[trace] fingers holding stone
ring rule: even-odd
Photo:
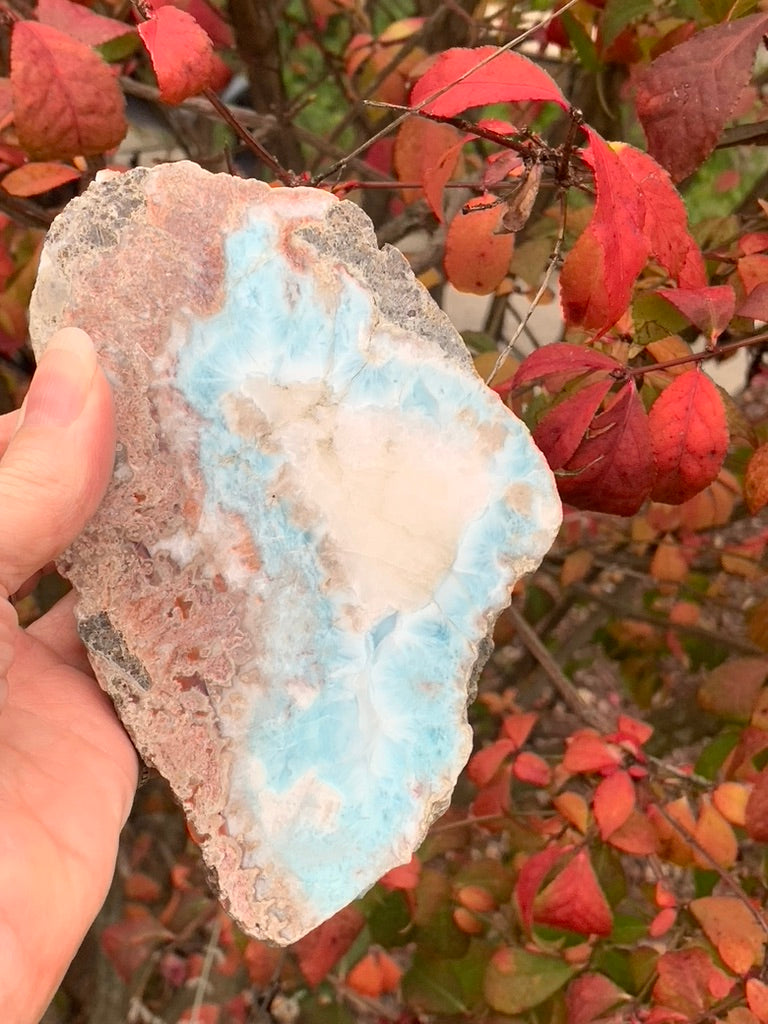
[[[0,583],[9,594],[60,552],[76,537],[98,505],[112,473],[115,438],[114,417],[110,388],[97,363],[96,353],[86,333],[69,327],[55,334],[41,359],[11,439],[0,462]]]

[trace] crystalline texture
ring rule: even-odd
[[[224,904],[248,932],[280,943],[293,941],[351,900],[390,868],[407,860],[447,801],[471,747],[465,704],[490,646],[487,637],[515,579],[536,565],[552,541],[561,514],[553,479],[525,429],[479,381],[459,337],[395,250],[378,251],[369,220],[358,208],[315,189],[273,189],[182,163],[135,171],[94,184],[57,219],[46,242],[32,305],[32,336],[39,355],[53,329],[74,324],[91,332],[116,393],[119,441],[113,484],[98,514],[61,562],[79,594],[78,626],[96,672],[142,755],[169,780],[198,835]]]

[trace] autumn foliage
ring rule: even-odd
[[[207,889],[195,848],[160,780],[139,791],[106,915],[60,992],[61,1020],[86,1021],[95,947],[120,985],[118,1019],[244,1023],[264,1015],[307,1022],[473,1020],[768,1024],[765,844],[768,840],[768,587],[763,564],[768,534],[759,512],[768,504],[768,379],[760,358],[768,338],[768,226],[765,99],[753,67],[768,30],[765,3],[700,0],[699,4],[572,0],[534,15],[513,4],[389,5],[345,0],[274,3],[138,0],[131,10],[113,0],[39,0],[34,8],[4,0],[4,75],[0,79],[0,348],[5,408],[20,404],[29,375],[26,310],[43,233],[57,211],[104,167],[123,169],[141,156],[140,123],[149,118],[166,133],[166,149],[221,171],[258,174],[280,185],[325,188],[364,204],[384,241],[401,243],[427,288],[486,297],[483,327],[464,334],[480,373],[529,427],[555,474],[566,511],[561,537],[542,569],[518,591],[496,628],[496,652],[483,674],[471,716],[477,741],[453,803],[411,862],[388,873],[372,890],[284,954],[239,934]],[[531,334],[537,307],[558,300],[562,316],[555,336]],[[715,370],[747,352],[740,388],[718,386]],[[41,590],[18,605],[22,618],[33,619],[49,598]],[[239,76],[250,84],[250,97],[235,91]]]

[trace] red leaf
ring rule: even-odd
[[[636,107],[648,140],[649,152],[671,173],[673,180],[679,181],[695,170],[712,151],[725,124],[730,120],[752,71],[755,52],[768,25],[768,15],[760,13],[708,28],[658,58],[636,79]]]
[[[643,231],[646,214],[642,195],[616,152],[592,128],[584,127],[591,141],[585,159],[594,168],[596,199],[592,220],[567,257],[561,275],[561,302],[567,322],[603,332],[611,327],[625,312],[631,300],[632,287],[650,252],[650,245]]]
[[[561,469],[572,458],[579,446],[584,440],[588,428],[598,408],[614,382],[609,376],[587,385],[548,410],[533,430],[533,438],[545,457],[552,470]]]
[[[217,10],[205,0],[151,0],[151,5],[154,11],[169,4],[190,15],[204,29],[216,48],[225,48],[233,46],[234,40],[232,29]]]
[[[109,925],[101,933],[101,943],[105,953],[123,981],[128,982],[133,974],[146,960],[158,944],[173,938],[172,933],[162,926],[159,921],[145,910],[138,916]]]
[[[622,365],[611,357],[595,350],[584,346],[561,343],[552,343],[535,351],[526,358],[516,372],[512,382],[514,388],[555,375],[561,375],[570,378],[591,370],[604,369],[611,371],[623,371]]]
[[[551,771],[549,765],[539,756],[529,752],[522,752],[516,759],[513,765],[513,773],[518,780],[539,787],[547,786],[551,779]]]
[[[579,730],[567,739],[567,747],[563,760],[563,768],[570,773],[586,773],[600,771],[604,769],[613,768],[620,763],[621,757],[618,751],[611,747],[595,732],[588,730]]]
[[[458,212],[451,221],[446,238],[444,263],[446,275],[451,284],[459,291],[484,295],[494,291],[508,273],[514,245],[514,236],[509,234],[495,234],[504,213],[504,205],[492,206],[493,196],[481,196],[471,199],[466,205],[467,213]]]
[[[610,836],[627,821],[635,806],[635,791],[633,782],[625,771],[617,770],[604,779],[597,787],[593,802],[593,812],[603,841]]]
[[[538,715],[534,713],[518,713],[504,717],[502,724],[502,733],[507,737],[514,742],[516,750],[522,748],[538,719]]]
[[[597,880],[587,852],[581,849],[536,899],[534,907],[534,920],[538,923],[575,932],[584,935],[609,935],[613,927],[612,914],[604,894]]]
[[[439,221],[444,221],[443,210],[443,188],[454,172],[464,141],[470,136],[461,136],[457,130],[449,125],[412,118],[402,125],[395,140],[393,163],[398,180],[405,182],[420,182],[433,212]],[[418,192],[414,192],[413,198],[418,198]]]
[[[346,907],[298,941],[292,947],[302,974],[309,985],[314,986],[320,983],[350,947],[365,924],[365,920],[360,912],[353,907]]]
[[[24,165],[11,171],[3,178],[1,183],[4,190],[14,196],[26,197],[40,194],[66,183],[76,180],[80,177],[80,173],[73,167],[57,163],[45,162],[40,163],[35,162]]]
[[[628,380],[605,409],[594,418],[589,433],[572,458],[556,476],[561,499],[575,507],[628,517],[636,513],[650,493],[655,474],[648,419],[633,382]]]
[[[667,172],[648,154],[624,143],[613,143],[611,147],[641,193],[644,203],[642,230],[650,246],[651,253],[676,281],[680,288],[694,289],[706,287],[707,279],[704,261],[699,248],[687,229],[687,211]]]
[[[515,895],[520,915],[521,922],[527,931],[530,931],[533,920],[533,907],[536,896],[544,879],[557,862],[567,853],[570,848],[551,847],[532,855],[525,862],[520,870],[515,887]]]
[[[470,107],[507,102],[536,101],[553,101],[566,110],[569,105],[552,78],[537,65],[516,53],[499,51],[496,47],[487,46],[474,49],[455,48],[443,52],[415,85],[411,94],[411,106],[439,116],[454,116]],[[471,69],[494,52],[499,53],[497,57],[476,71]],[[442,95],[430,98],[445,89]],[[459,81],[466,73],[467,77]]]
[[[470,779],[479,787],[483,787],[491,781],[506,758],[517,749],[515,743],[510,739],[499,739],[489,746],[474,753],[467,766],[467,773]]]
[[[21,146],[35,159],[43,160],[100,154],[117,146],[126,133],[123,96],[107,64],[86,45],[49,26],[27,21],[15,23],[11,47],[11,79],[14,101],[15,124]]]
[[[123,22],[97,14],[80,4],[64,0],[39,0],[34,11],[39,22],[57,29],[90,47],[101,45],[111,40],[135,31],[134,27]]]
[[[738,245],[739,249],[743,254],[749,255],[768,251],[768,232],[753,232],[743,235],[739,240]]]
[[[660,289],[657,293],[671,304],[713,343],[728,325],[735,312],[735,293],[730,285],[714,286],[694,289]]]
[[[638,746],[642,747],[653,734],[653,727],[644,722],[625,715],[620,715],[618,719],[617,728],[620,735],[626,736],[633,740]]]
[[[627,994],[602,974],[586,973],[573,980],[566,991],[567,1024],[589,1024],[593,1021],[604,1017],[606,1012],[617,1004],[630,998]]]
[[[214,87],[220,74],[218,61],[214,56],[210,37],[190,15],[171,6],[164,6],[157,10],[152,18],[138,26],[138,31],[151,59],[158,82],[161,100],[169,104],[177,104],[209,87]]]
[[[417,888],[421,872],[421,863],[414,853],[409,863],[394,867],[379,879],[379,884],[390,891],[397,890],[409,891]]]
[[[757,320],[768,321],[768,282],[763,282],[753,288],[739,307],[737,311],[738,316],[745,317]]]
[[[652,406],[648,418],[654,455],[657,467],[657,475],[652,492],[653,500],[670,504],[681,504],[702,490],[717,477],[728,447],[729,435],[723,402],[715,386],[704,373],[696,370],[679,375],[665,390]]]

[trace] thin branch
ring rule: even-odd
[[[611,731],[612,725],[604,720],[602,715],[588,706],[572,683],[565,675],[560,666],[535,631],[517,609],[512,605],[508,608],[507,613],[513,621],[520,639],[539,664],[569,708],[586,723],[602,732]]]
[[[199,1013],[204,1001],[215,954],[218,944],[221,928],[221,919],[218,914],[214,920],[200,973],[196,981],[194,999],[190,1011],[190,1024],[199,1024]]]
[[[655,809],[668,824],[711,866],[711,870],[715,871],[723,883],[746,908],[764,933],[768,936],[768,922],[762,913],[754,906],[738,883],[712,856],[701,844],[685,825],[673,818],[660,803],[656,803]]]
[[[499,354],[492,370],[485,383],[490,386],[491,382],[497,374],[512,352],[520,336],[526,329],[529,321],[548,287],[555,269],[558,264],[565,236],[567,212],[567,206],[564,193],[561,197],[561,224],[548,265],[539,287],[527,310],[525,315],[520,321],[510,340]]]

